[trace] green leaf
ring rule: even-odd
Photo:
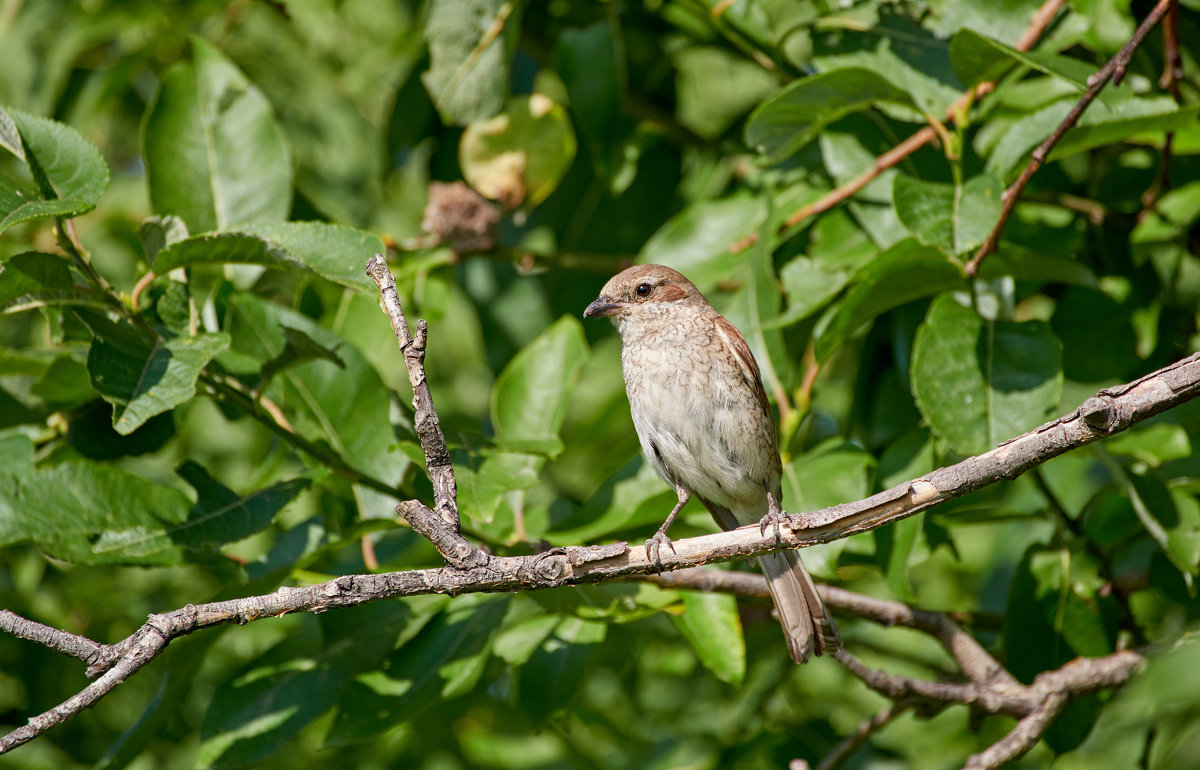
[[[1135,97],[1122,104],[1118,112],[1101,104],[1093,104],[1081,117],[1077,125],[1068,131],[1052,150],[1048,160],[1058,159],[1081,151],[1121,141],[1150,131],[1155,135],[1193,125],[1200,110],[1200,104],[1181,108],[1169,97]],[[987,161],[986,168],[999,178],[1008,179],[1028,161],[1030,153],[1062,122],[1077,100],[1071,98],[1057,101],[1023,117],[1013,123]]]
[[[345,370],[345,363],[335,352],[318,343],[301,330],[283,326],[284,349],[277,355],[263,364],[260,374],[261,380],[257,389],[262,390],[271,379],[280,372],[309,361],[326,360]]]
[[[0,265],[0,312],[11,313],[49,305],[106,306],[104,297],[83,287],[75,286],[66,262],[61,257],[35,252],[28,252],[11,257]]]
[[[330,693],[340,692],[350,677],[348,670],[327,662],[321,657],[307,657],[271,664],[263,664],[218,689],[205,715],[197,763],[205,768],[236,768],[258,762],[276,752],[302,728],[329,709]]]
[[[226,333],[205,333],[190,337],[154,338],[134,329],[126,322],[115,323],[100,315],[90,313],[81,317],[91,330],[95,338],[88,356],[87,364],[93,387],[107,401],[113,405],[113,426],[122,436],[131,433],[153,416],[170,410],[194,397],[197,378],[204,367],[231,343]]]
[[[1200,710],[1200,643],[1187,634],[1175,643],[1147,654],[1147,665],[1120,688],[1106,705],[1083,743],[1077,750],[1057,758],[1053,764],[1066,770],[1093,770],[1097,768],[1123,768],[1144,765],[1148,767],[1184,769],[1191,762],[1199,735],[1200,724],[1196,717]]]
[[[41,200],[6,177],[0,176],[0,233],[14,226],[32,221],[61,217],[72,217],[90,210],[91,205],[77,199],[61,200],[63,199]]]
[[[0,437],[0,473],[6,474],[19,479],[31,475],[34,471],[34,446],[32,441],[29,437],[22,434],[12,434]]]
[[[815,333],[815,350],[818,361],[825,361],[833,351],[856,330],[885,312],[917,299],[963,286],[964,281],[961,267],[933,249],[919,244],[912,238],[896,244],[858,271],[847,294],[822,317]]]
[[[152,262],[156,273],[163,274],[172,269],[200,264],[255,264],[282,270],[307,272],[351,288],[366,290],[372,285],[363,268],[370,255],[384,252],[384,246],[378,237],[361,230],[344,226],[310,222],[293,222],[280,224],[242,227],[232,232],[194,236],[174,243],[159,251]]]
[[[8,113],[18,129],[24,145],[24,159],[41,191],[42,197],[48,200],[59,199],[63,209],[81,213],[92,208],[106,189],[109,179],[109,169],[98,149],[74,129],[61,123],[9,109]]]
[[[758,102],[769,95],[778,86],[778,81],[758,64],[727,49],[704,46],[688,46],[672,56],[676,72],[677,113],[680,123],[705,139],[717,139]]]
[[[606,142],[608,132],[619,117],[626,76],[624,51],[618,20],[609,16],[584,28],[564,27],[556,37],[554,68],[566,87],[569,97],[570,115],[583,137]]]
[[[470,123],[462,134],[459,145],[459,162],[467,182],[484,196],[498,201],[511,210],[524,204],[531,208],[541,202],[555,189],[576,156],[576,138],[566,111],[547,96],[536,94],[511,98],[500,115]]]
[[[1048,162],[1082,151],[1123,141],[1139,134],[1148,133],[1157,136],[1194,125],[1200,112],[1200,105],[1192,105],[1180,108],[1169,96],[1131,99],[1119,112],[1110,112],[1102,106],[1087,111],[1081,118],[1078,125],[1069,130],[1050,152]]]
[[[337,716],[327,738],[330,744],[356,743],[369,740],[396,724],[413,720],[425,709],[470,691],[478,680],[489,655],[491,640],[504,616],[510,599],[504,596],[470,595],[456,598],[445,612],[437,616],[409,642],[400,646],[387,656],[382,667],[359,676],[339,699]]]
[[[1010,590],[1004,626],[1005,657],[1010,671],[1023,682],[1031,682],[1037,674],[1053,669],[1078,656],[1097,657],[1111,653],[1115,647],[1118,612],[1114,598],[1100,594],[1105,581],[1094,558],[1079,549],[1051,548],[1038,544],[1030,547],[1018,567]]]
[[[788,299],[787,309],[768,324],[773,327],[785,326],[804,319],[821,309],[844,289],[851,278],[847,271],[827,271],[818,266],[815,260],[801,256],[786,263],[781,269],[779,275],[783,290]]]
[[[732,253],[730,249],[735,243],[756,230],[766,218],[767,208],[761,197],[746,191],[740,191],[719,200],[703,200],[692,204],[666,222],[645,244],[638,257],[637,262],[663,264],[678,270],[685,275],[702,291],[708,291],[744,261],[744,255]]]
[[[328,280],[350,288],[375,292],[375,284],[365,275],[365,264],[372,255],[386,253],[386,248],[379,236],[365,230],[346,226],[319,222],[288,222],[276,224],[254,225],[239,229],[264,237],[281,246],[298,259],[307,269]]]
[[[516,694],[518,703],[525,715],[536,724],[541,724],[554,713],[578,699],[580,685],[589,663],[605,639],[607,628],[604,623],[574,618],[564,618],[553,634],[542,643],[526,664],[516,671]]]
[[[148,261],[153,264],[159,252],[165,248],[188,238],[189,234],[186,223],[180,218],[172,215],[162,216],[150,216],[142,222],[138,229],[138,237]]]
[[[166,529],[185,520],[191,505],[186,495],[169,487],[146,480],[114,466],[80,462],[72,462],[41,470],[18,481],[11,477],[0,477],[0,544],[31,542],[52,557],[83,564],[136,564],[155,565],[178,564],[183,560],[182,549],[171,541]]]
[[[909,94],[873,71],[852,67],[813,75],[802,79],[760,104],[749,117],[745,129],[745,144],[766,157],[766,163],[777,163],[795,154],[817,136],[825,126],[849,114],[883,103],[889,103],[916,108]]]
[[[516,667],[525,664],[534,653],[561,622],[562,618],[558,615],[546,613],[530,617],[500,631],[496,636],[493,646],[493,653],[510,666]]]
[[[268,362],[281,356],[287,345],[287,328],[299,331],[327,350],[335,351],[343,366],[323,356],[288,368],[273,379],[266,392],[288,415],[297,431],[307,439],[327,444],[352,467],[387,483],[397,484],[410,465],[404,455],[388,451],[395,440],[390,420],[388,391],[374,367],[354,347],[336,333],[315,323],[312,319],[251,294],[242,293],[231,298],[232,317],[228,329],[234,344],[227,357],[238,364]],[[355,495],[360,517],[369,518],[393,518],[395,501],[377,491],[356,484]],[[387,326],[381,316],[377,320]]]
[[[193,234],[249,223],[268,223],[285,220],[291,208],[292,164],[286,140],[265,97],[215,46],[197,37],[192,37],[193,61],[174,64],[164,73],[160,87],[147,114],[143,132],[143,148],[151,201],[156,214],[180,216]]]
[[[1152,467],[1160,467],[1163,463],[1189,457],[1192,452],[1187,430],[1182,425],[1161,422],[1134,428],[1123,432],[1106,440],[1104,445],[1112,454],[1123,455]]]
[[[596,540],[614,533],[634,528],[656,526],[666,518],[676,501],[676,495],[646,462],[637,476],[619,481],[613,485],[611,501],[593,497],[562,530],[547,534],[548,541],[555,545],[565,545]]]
[[[210,703],[202,726],[199,764],[205,767],[234,768],[254,764],[284,748],[307,725],[334,706],[356,674],[378,665],[407,627],[424,624],[428,612],[418,604],[403,600],[342,609],[335,613],[337,620],[324,623],[326,640],[323,646],[314,638],[293,634],[219,686]]]
[[[1141,363],[1136,351],[1136,334],[1131,322],[1131,311],[1137,305],[1128,299],[1120,303],[1104,291],[1071,286],[1058,297],[1051,324],[1063,347],[1063,367],[1066,378],[1080,382],[1098,382],[1115,377],[1123,378],[1134,373]]]
[[[520,30],[518,5],[510,0],[445,0],[430,7],[425,29],[425,35],[429,50],[430,69],[421,78],[444,122],[451,125],[463,125],[495,115],[502,107],[510,91],[509,64]]]
[[[268,526],[279,511],[310,485],[309,479],[291,479],[242,497],[214,480],[201,465],[188,460],[176,472],[196,490],[198,499],[186,522],[171,528],[169,532],[175,541],[191,549],[212,551],[227,543],[239,541]]]
[[[545,458],[537,455],[506,452],[488,452],[477,465],[456,469],[460,498],[461,513],[473,521],[476,526],[492,524],[503,499],[508,493],[533,488],[538,482],[538,474],[545,462]],[[561,449],[561,442],[552,445],[548,444],[539,447],[548,452]]]
[[[0,106],[0,147],[5,148],[24,163],[26,159],[25,152],[18,127],[12,117],[4,108]]]
[[[722,681],[740,685],[744,678],[746,670],[746,658],[745,643],[735,597],[727,594],[687,591],[681,593],[684,613],[669,617],[695,651],[700,661]]]
[[[38,397],[48,406],[58,410],[73,409],[93,400],[95,396],[85,364],[78,360],[71,354],[67,353],[56,358],[46,369],[39,380],[31,386],[30,392]]]
[[[1094,289],[1098,287],[1097,275],[1088,266],[1068,257],[1058,257],[1036,252],[1002,240],[998,252],[983,262],[978,275],[981,279],[992,280],[1000,276],[1011,276],[1019,281],[1043,283],[1058,283],[1081,286]]]
[[[581,323],[572,316],[564,316],[514,356],[496,379],[491,396],[491,417],[498,445],[519,451],[546,451],[552,456],[561,451],[559,433],[577,377],[588,357],[588,349]]]
[[[956,74],[965,85],[972,86],[984,81],[997,81],[1011,67],[1018,64],[1057,78],[1072,85],[1081,95],[1088,87],[1088,80],[1096,71],[1095,65],[1079,59],[1036,51],[1023,52],[970,29],[963,29],[958,31],[950,41],[950,58]],[[1101,98],[1125,100],[1129,95],[1114,96],[1111,88],[1101,92]]]
[[[986,173],[972,178],[960,187],[954,185],[926,181],[899,174],[895,178],[893,193],[895,208],[902,222],[920,242],[935,247],[949,255],[959,255],[976,248],[988,235],[1000,213],[1003,184],[994,176]]]
[[[1060,343],[1045,323],[1033,321],[1022,323],[985,321],[975,311],[960,304],[953,296],[947,295],[936,298],[915,338],[911,376],[916,404],[933,431],[961,454],[970,455],[984,453],[1004,441],[1042,424],[1054,415],[1061,396],[1063,380]]]
[[[822,133],[819,140],[822,161],[836,184],[844,185],[875,166],[877,156],[891,149],[896,140],[865,116],[850,116]],[[892,168],[880,173],[848,202],[847,208],[878,249],[888,249],[908,237],[908,232],[898,218],[893,202],[894,177],[900,172]]]
[[[888,586],[895,597],[902,601],[911,602],[916,600],[909,581],[909,561],[918,542],[924,527],[925,514],[921,513],[875,531],[877,548],[885,557],[884,575]]]

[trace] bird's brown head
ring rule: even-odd
[[[605,284],[598,298],[585,309],[584,317],[600,317],[609,316],[619,321],[632,319],[654,308],[675,305],[707,306],[707,302],[696,287],[678,271],[662,265],[638,265],[629,268],[614,276]]]

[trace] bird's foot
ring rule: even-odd
[[[759,522],[760,534],[764,536],[767,535],[769,529],[773,531],[775,544],[778,544],[781,540],[781,525],[786,523],[791,527],[793,518],[786,513],[774,507],[772,507],[768,512]]]
[[[666,534],[664,530],[660,529],[651,538],[646,541],[645,545],[648,557],[653,566],[655,571],[662,572],[662,564],[660,551],[663,546],[670,548],[671,552],[676,553],[671,539]]]

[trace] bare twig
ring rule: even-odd
[[[1179,48],[1177,27],[1178,17],[1178,5],[1171,6],[1163,22],[1164,69],[1159,81],[1160,87],[1166,90],[1177,104],[1182,104],[1179,82],[1183,75],[1182,60]],[[1164,191],[1170,189],[1170,169],[1173,152],[1174,131],[1168,131],[1165,136],[1160,160],[1159,171],[1153,183],[1142,196],[1142,208],[1138,215],[1139,222],[1151,213]]]
[[[936,128],[929,124],[890,150],[877,157],[871,167],[856,177],[840,185],[819,199],[803,206],[790,215],[778,229],[781,234],[810,217],[824,213],[852,197],[880,175],[931,142],[947,129],[940,125]],[[1027,51],[1037,42],[1066,0],[1047,0],[1032,16],[1029,25],[1014,47],[1021,51]],[[985,80],[964,93],[946,112],[946,121],[955,121],[974,102],[994,90],[995,82]],[[738,253],[757,243],[760,234],[756,231],[735,242],[730,248],[731,253]]]
[[[0,629],[17,637],[36,642],[56,651],[76,658],[91,665],[100,658],[104,646],[84,637],[50,627],[22,617],[8,610],[0,610]]]
[[[450,565],[461,568],[481,566],[488,561],[487,554],[462,537],[457,501],[457,486],[449,453],[432,400],[424,368],[427,328],[424,318],[417,321],[415,338],[411,335],[400,303],[395,281],[382,255],[376,254],[368,261],[366,271],[379,288],[383,309],[389,318],[408,372],[413,392],[414,426],[427,462],[427,469],[434,488],[435,507],[432,511],[416,500],[404,501],[395,508],[416,530],[430,540]]]
[[[1075,123],[1109,82],[1119,85],[1124,76],[1126,68],[1134,53],[1151,29],[1158,24],[1176,0],[1159,0],[1128,42],[1102,69],[1089,78],[1087,90],[1084,95],[1049,137],[1033,151],[1030,161],[1017,179],[1004,193],[1002,210],[992,231],[965,268],[968,275],[976,274],[982,261],[996,249],[1005,226],[1030,179],[1046,161],[1052,149]]]

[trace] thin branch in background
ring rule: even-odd
[[[1017,179],[1004,193],[1002,210],[992,231],[965,268],[968,275],[975,275],[984,259],[997,250],[1000,237],[1015,207],[1031,178],[1047,160],[1052,149],[1075,123],[1109,82],[1118,86],[1123,79],[1126,69],[1134,53],[1148,34],[1163,18],[1174,5],[1177,0],[1159,0],[1128,42],[1102,69],[1089,78],[1087,90],[1084,95],[1049,137],[1033,151],[1030,161]]]
[[[871,167],[856,177],[841,185],[812,203],[804,205],[789,216],[779,228],[779,232],[783,233],[810,217],[819,215],[828,211],[852,197],[885,171],[892,168],[924,146],[934,141],[940,132],[947,131],[943,125],[939,130],[927,125],[890,150],[877,157]],[[1042,35],[1063,5],[1066,0],[1047,0],[1032,16],[1027,28],[1014,46],[1017,50],[1028,51]],[[971,104],[992,91],[996,84],[991,81],[985,81],[966,91],[946,112],[946,121],[954,121],[968,109]],[[758,242],[759,234],[755,231],[731,245],[730,252],[737,254]]]
[[[820,593],[828,606],[887,626],[902,625],[934,636],[951,654],[968,681],[931,681],[889,674],[868,667],[843,648],[833,656],[867,686],[894,701],[891,707],[868,719],[821,761],[818,770],[840,766],[869,739],[870,735],[907,709],[926,719],[953,705],[967,705],[976,715],[1007,715],[1020,720],[1007,735],[968,761],[968,767],[995,768],[1030,751],[1070,700],[1121,684],[1139,670],[1145,659],[1138,653],[1123,651],[1100,658],[1081,658],[1038,676],[1033,685],[1023,685],[944,613],[920,611],[902,603],[872,597],[821,584]],[[692,568],[671,573],[641,575],[634,579],[667,587],[758,596],[768,595],[765,579],[760,575],[703,568]]]
[[[1177,28],[1178,16],[1178,5],[1171,6],[1163,22],[1164,69],[1159,81],[1160,87],[1167,91],[1178,105],[1183,103],[1179,83],[1183,75],[1182,60],[1179,48]],[[1163,193],[1170,188],[1170,168],[1173,152],[1174,131],[1168,131],[1165,136],[1160,161],[1159,172],[1151,186],[1142,196],[1142,208],[1137,217],[1139,222],[1151,213]]]
[[[131,291],[129,299],[129,306],[134,312],[138,311],[142,294],[150,285],[156,277],[155,273],[151,270],[144,274],[135,284]]]
[[[906,700],[899,700],[870,718],[863,721],[855,731],[840,742],[832,751],[825,755],[817,765],[816,770],[835,770],[843,764],[869,740],[870,736],[887,725],[897,717],[912,708],[912,701]]]

